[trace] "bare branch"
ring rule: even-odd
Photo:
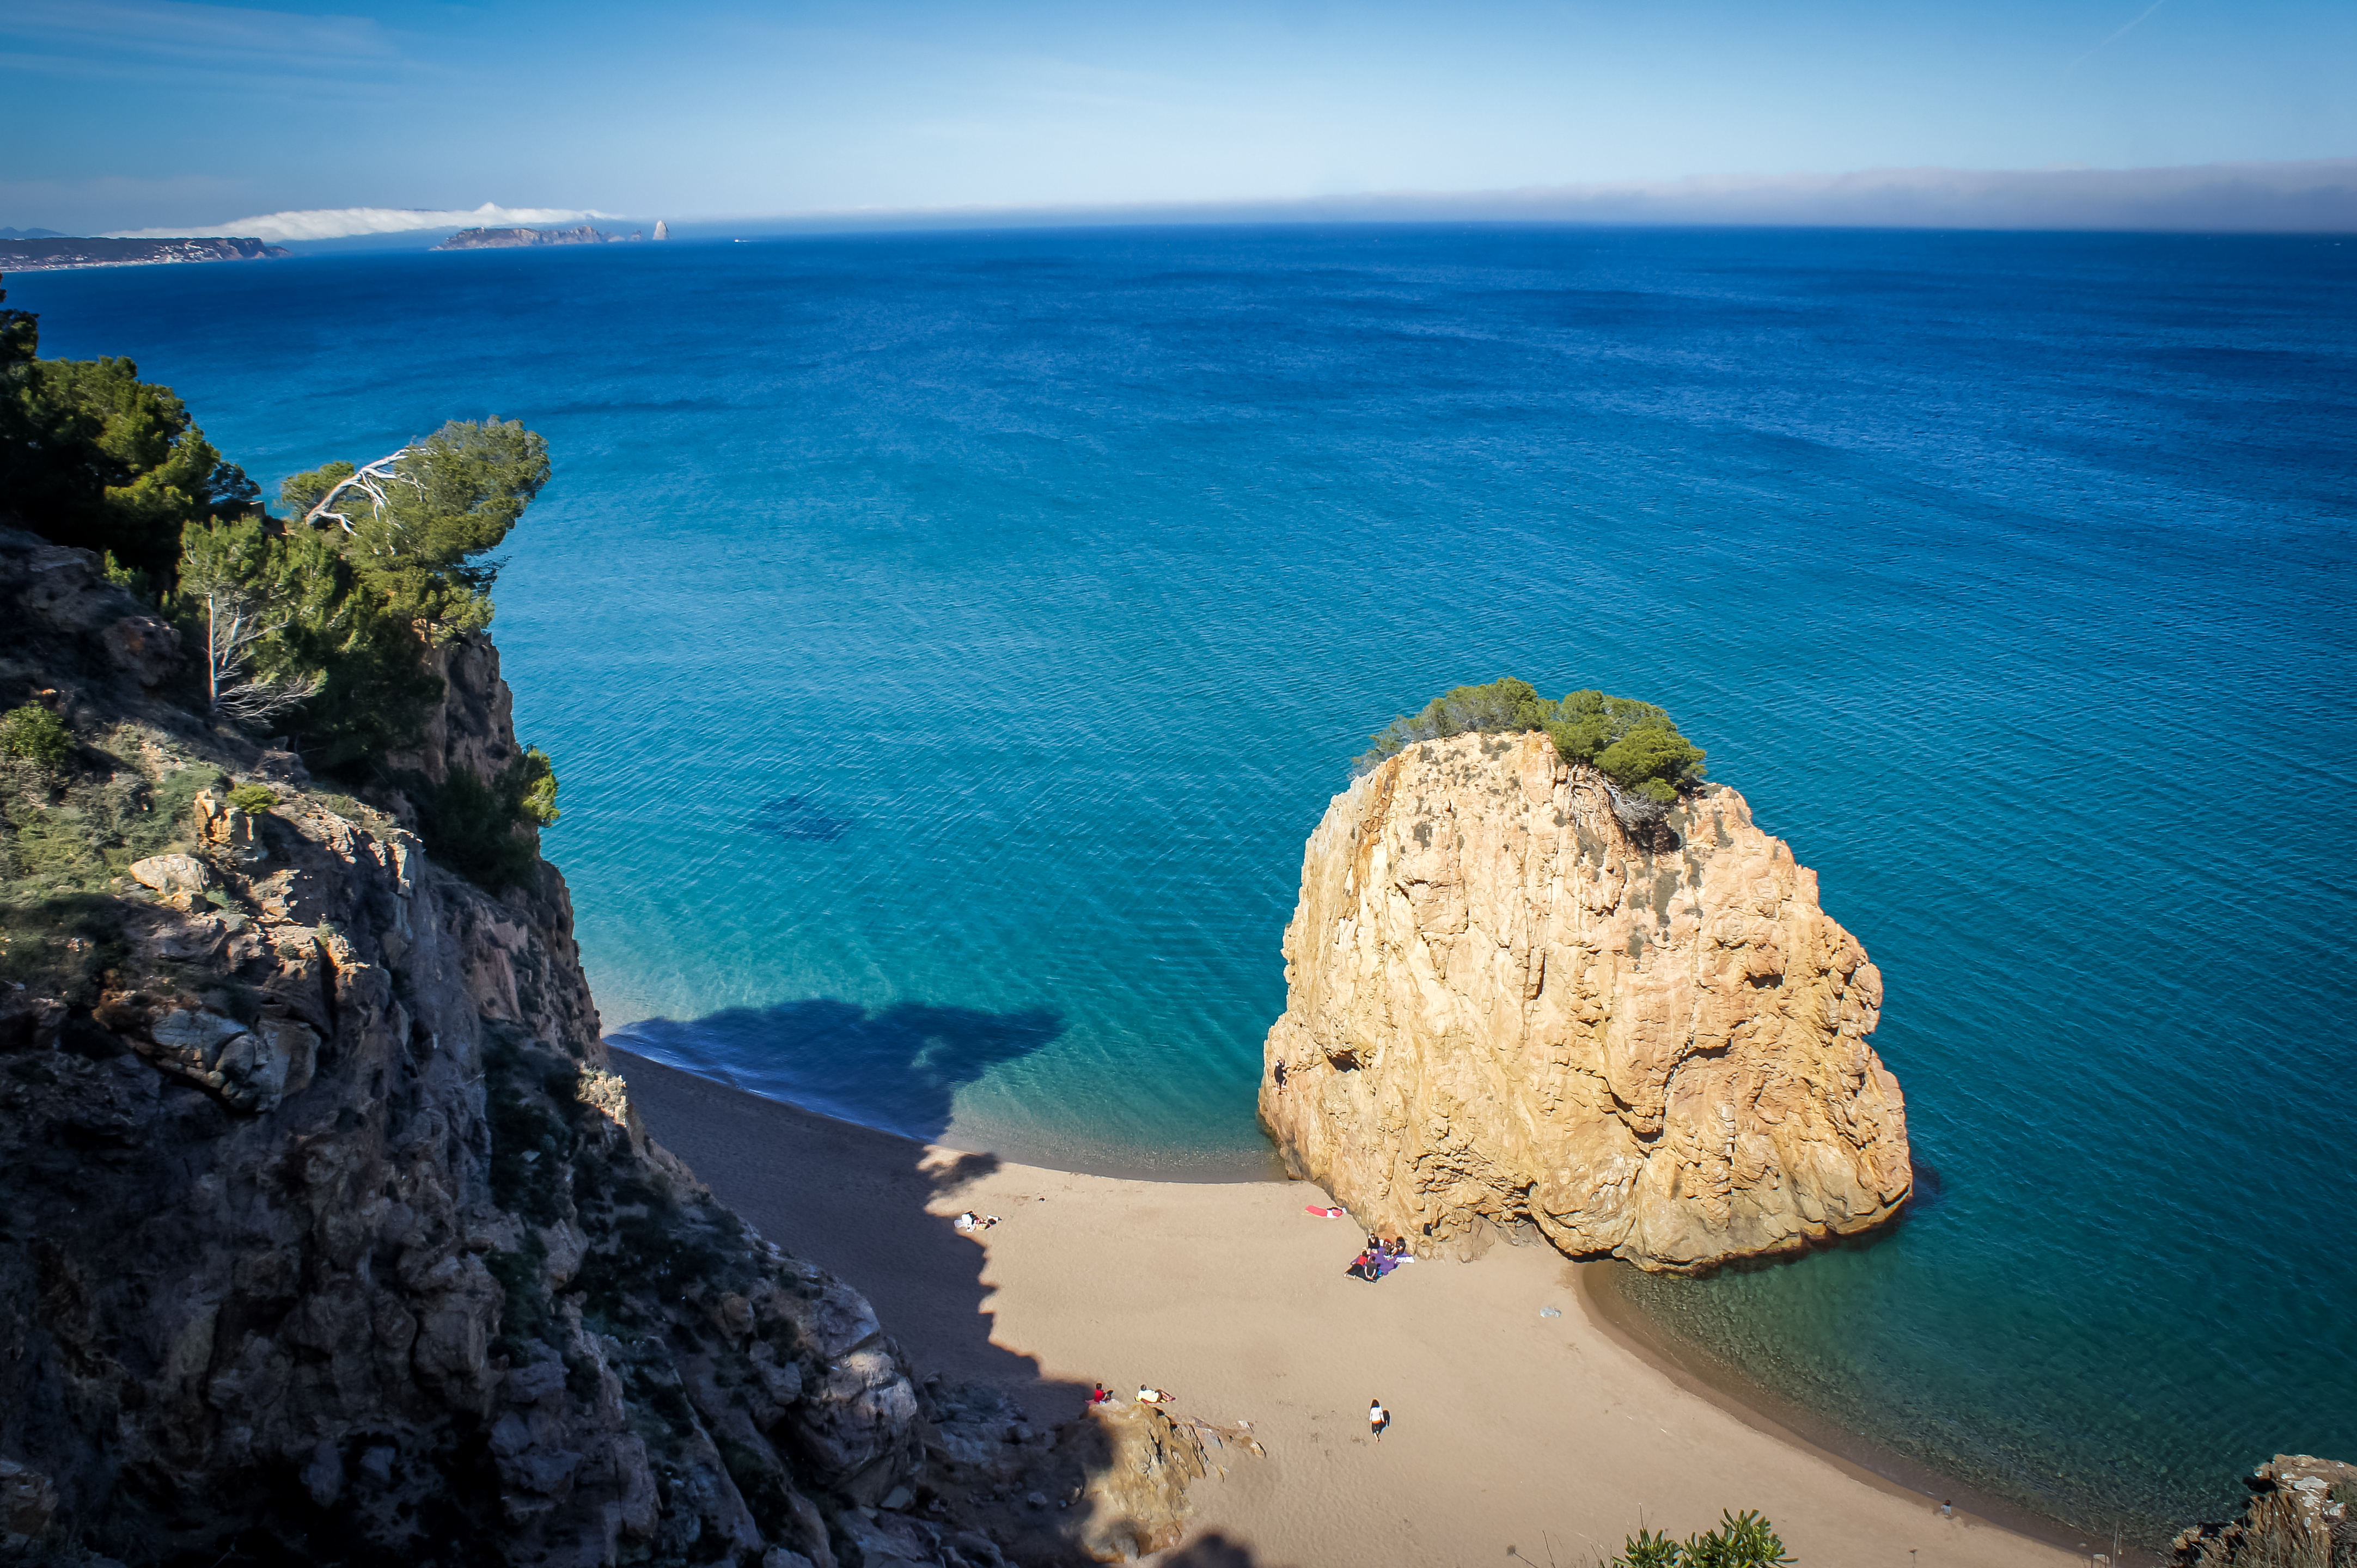
[[[261,640],[284,629],[294,618],[264,595],[224,583],[206,591],[207,626],[206,654],[209,708],[213,716],[242,726],[255,725],[281,714],[318,693],[325,677],[317,671],[291,680],[259,679],[248,673],[250,663]]]
[[[381,512],[389,502],[382,486],[388,481],[404,482],[422,492],[423,485],[414,478],[398,473],[393,466],[412,451],[405,447],[362,466],[330,489],[301,521],[307,525],[316,525],[322,518],[334,521],[349,534],[354,532],[350,518],[330,507],[346,489],[358,489],[371,499],[372,511]]]
[[[278,682],[243,680],[221,691],[213,704],[214,714],[242,727],[254,727],[290,710],[316,695],[324,686],[324,676],[317,671],[296,680]]]

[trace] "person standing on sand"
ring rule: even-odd
[[[1377,1399],[1371,1399],[1368,1415],[1372,1436],[1378,1444],[1390,1420],[1389,1413]]]

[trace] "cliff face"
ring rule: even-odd
[[[1818,908],[1814,875],[1753,824],[1740,795],[1709,786],[1670,815],[1675,848],[1641,848],[1620,825],[1595,776],[1563,762],[1544,736],[1466,736],[1412,746],[1338,795],[1307,846],[1299,906],[1285,937],[1289,1005],[1268,1035],[1259,1113],[1293,1171],[1328,1187],[1368,1230],[1409,1237],[1423,1251],[1478,1249],[1494,1227],[1532,1226],[1567,1255],[1615,1255],[1652,1270],[1695,1271],[1866,1230],[1891,1218],[1911,1187],[1900,1087],[1867,1044],[1882,998],[1880,976],[1857,942]]]
[[[87,553],[0,533],[0,707],[40,700],[70,724],[81,747],[60,774],[10,763],[12,898],[0,1000],[0,1547],[153,1562],[659,1563],[996,1563],[997,1548],[876,1507],[908,1508],[930,1444],[934,1475],[1003,1481],[1049,1448],[1001,1398],[919,1384],[857,1294],[754,1235],[643,1132],[605,1062],[562,876],[543,861],[530,885],[496,897],[440,868],[391,815],[311,786],[295,759],[210,730],[172,702],[173,634],[99,578]],[[495,654],[478,639],[443,658],[451,690],[419,768],[493,767],[516,753]],[[103,800],[176,841],[34,908],[22,903],[27,875]],[[222,789],[231,779],[274,783],[274,809],[237,811]]]
[[[2187,1528],[2171,1543],[2172,1568],[2351,1568],[2357,1563],[2357,1466],[2304,1455],[2279,1455],[2244,1479],[2251,1497],[2241,1518],[2232,1521],[2200,1524]]]

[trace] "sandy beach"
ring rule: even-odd
[[[1124,1393],[1149,1382],[1175,1394],[1178,1412],[1225,1424],[1248,1420],[1268,1453],[1232,1457],[1228,1476],[1195,1488],[1195,1533],[1162,1562],[1239,1567],[1533,1563],[1568,1568],[1609,1557],[1640,1525],[1682,1534],[1716,1524],[1722,1508],[1764,1511],[1800,1563],[1933,1568],[2083,1563],[2083,1557],[1917,1495],[1746,1416],[1641,1355],[1591,1311],[1573,1264],[1543,1248],[1495,1247],[1474,1263],[1415,1262],[1372,1286],[1343,1273],[1361,1238],[1352,1225],[1304,1212],[1326,1196],[1304,1183],[1157,1183],[1046,1170],[922,1145],[803,1112],[618,1051],[614,1059],[651,1131],[763,1234],[859,1287],[920,1369],[1003,1387],[1041,1422],[1074,1415],[1095,1379]],[[964,1208],[1001,1217],[986,1232],[960,1234],[950,1221]],[[1371,1397],[1394,1417],[1378,1444],[1365,1421]]]

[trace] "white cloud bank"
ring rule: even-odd
[[[487,203],[472,210],[356,208],[285,211],[209,225],[156,227],[111,232],[105,238],[253,237],[270,242],[316,241],[447,228],[570,225],[619,216],[592,209],[511,209]]]
[[[1469,220],[1649,225],[1709,225],[2242,232],[2357,232],[2357,157],[2288,163],[2251,163],[2106,170],[1982,171],[1939,168],[1884,168],[1830,175],[1738,175],[1469,192],[1372,192],[1308,199],[1046,207],[1003,206],[814,213],[780,218],[774,227],[817,230],[1134,223]]]
[[[2299,162],[2030,171],[1884,168],[1830,175],[1738,175],[1469,192],[1376,192],[1291,199],[869,209],[737,217],[710,221],[770,232],[1127,223],[1499,220],[1640,225],[1729,225],[2244,232],[2357,232],[2357,157]],[[357,208],[277,212],[221,224],[118,230],[111,238],[250,236],[277,242],[479,226],[565,226],[621,216],[595,209],[504,208],[488,202],[473,210]]]

